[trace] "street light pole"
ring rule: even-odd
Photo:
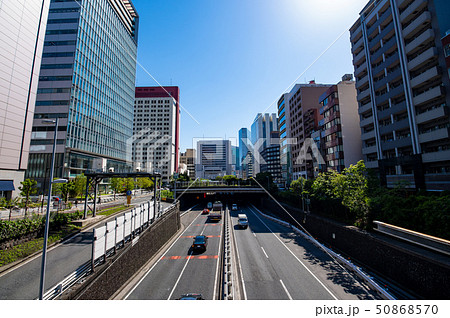
[[[45,284],[45,274],[46,262],[47,246],[49,226],[49,222],[50,208],[52,188],[53,174],[54,173],[55,155],[57,138],[58,122],[58,117],[54,120],[44,120],[43,123],[55,123],[55,128],[53,144],[52,159],[50,172],[50,176],[48,193],[47,206],[45,227],[44,234],[44,238],[42,258],[41,271],[40,280],[39,299],[42,300],[44,292]]]

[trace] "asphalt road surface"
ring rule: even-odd
[[[104,219],[100,223],[86,229],[63,243],[48,249],[45,280],[45,292],[53,287],[91,258],[92,248],[92,227],[103,226],[108,219],[112,219],[118,215],[115,215]],[[29,300],[38,298],[39,292],[41,264],[41,253],[0,274],[0,299],[5,300]],[[142,203],[150,199],[147,197],[137,197],[131,202],[134,204]],[[169,203],[161,202],[163,209],[169,206]]]
[[[374,295],[352,276],[343,269],[324,252],[297,234],[293,233],[291,229],[262,217],[253,206],[244,206],[235,211],[231,211],[231,217],[235,236],[237,261],[239,268],[241,290],[241,299],[254,299],[263,300],[268,299],[325,300],[344,299],[348,300],[363,299],[373,299]],[[247,214],[249,225],[248,229],[238,229],[237,224],[237,214]]]
[[[198,293],[202,294],[203,298],[210,300],[217,299],[218,281],[219,281],[218,268],[220,253],[220,244],[222,233],[222,224],[223,220],[219,222],[208,222],[207,215],[201,215],[202,208],[194,208],[183,217],[182,220],[185,230],[177,238],[161,257],[143,274],[141,279],[133,286],[128,287],[129,291],[124,299],[150,299],[157,300],[178,299],[181,295],[189,293]],[[206,251],[193,253],[190,248],[196,235],[206,235],[208,238],[208,245]]]

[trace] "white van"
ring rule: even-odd
[[[244,214],[238,214],[238,225],[241,229],[242,228],[246,229],[248,226],[248,220],[246,215]]]

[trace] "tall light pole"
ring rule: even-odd
[[[53,123],[55,124],[55,128],[53,144],[52,159],[50,171],[49,187],[48,191],[47,206],[45,227],[44,234],[44,238],[42,258],[41,271],[40,280],[39,299],[42,300],[44,292],[45,284],[45,274],[46,262],[47,246],[49,227],[49,222],[50,208],[52,188],[52,183],[64,183],[68,181],[64,179],[61,179],[53,181],[53,177],[55,160],[55,155],[57,138],[58,122],[58,117],[54,120],[43,120],[42,123],[50,124]]]

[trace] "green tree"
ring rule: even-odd
[[[37,193],[37,181],[36,181],[32,179],[25,179],[24,181],[20,182],[22,186],[19,186],[20,194],[22,198],[22,203],[24,204],[25,210],[25,217],[27,217],[27,213],[28,205],[30,202],[30,196],[31,196]]]
[[[62,183],[56,183],[52,185],[52,193],[55,195],[59,195],[62,201],[66,203],[68,202],[69,193],[72,192],[75,186],[74,182],[72,181],[68,181],[70,182]]]
[[[73,185],[69,190],[69,193],[70,197],[77,197],[81,196],[82,197],[85,192],[87,179],[84,175],[85,174],[80,174],[82,175],[77,175],[75,179],[73,181],[72,179]]]
[[[110,187],[114,192],[114,201],[116,198],[116,193],[121,191],[123,187],[123,179],[121,178],[117,178],[115,177],[110,179]]]
[[[18,197],[13,198],[9,200],[4,197],[2,197],[0,201],[0,206],[4,207],[8,209],[9,209],[9,221],[11,221],[12,209],[19,204],[20,200]]]
[[[232,175],[227,175],[223,176],[222,180],[228,185],[230,185],[234,183],[237,183],[238,179],[236,176]]]
[[[153,184],[154,184],[152,180],[148,177],[143,177],[141,178],[137,178],[136,182],[136,186],[142,189],[150,190],[153,188]]]
[[[129,190],[133,190],[135,188],[135,184],[133,178],[124,178],[123,181],[123,186],[122,190],[123,192],[127,192]]]

